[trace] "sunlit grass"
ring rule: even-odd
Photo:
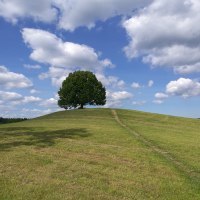
[[[12,124],[0,125],[0,199],[26,200],[33,199],[50,199],[54,200],[77,199],[146,199],[200,199],[200,193],[198,180],[193,181],[174,164],[161,155],[156,153],[152,148],[139,140],[116,121],[110,109],[86,109],[80,110],[59,112],[29,121]],[[120,119],[134,130],[138,131],[148,140],[169,152],[175,157],[188,165],[198,171],[200,161],[198,156],[200,136],[197,131],[200,124],[199,121],[188,119],[174,118],[131,111],[116,110]],[[189,136],[188,130],[191,130],[191,136]]]
[[[134,130],[139,133],[154,144],[160,147],[170,153],[178,160],[179,160],[193,170],[194,170],[200,174],[200,121],[197,119],[192,119],[176,117],[169,116],[163,115],[150,114],[141,112],[134,112],[122,110],[118,111],[120,117],[128,126]]]

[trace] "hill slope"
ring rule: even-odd
[[[87,109],[79,110],[58,112],[35,119],[18,123],[6,125],[0,125],[0,199],[26,200],[33,199],[50,199],[54,200],[67,199],[161,199],[200,199],[200,158],[199,154],[200,150],[200,121],[197,120],[159,115],[134,111],[103,109]]]

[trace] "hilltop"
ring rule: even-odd
[[[16,123],[0,125],[0,199],[26,200],[33,199],[53,200],[78,199],[163,199],[200,199],[200,159],[199,155],[200,149],[200,131],[199,133],[200,121],[197,119],[192,119],[168,116],[135,111],[115,109],[85,109],[81,110],[64,111],[51,114],[30,120]]]

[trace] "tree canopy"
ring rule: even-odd
[[[58,92],[59,97],[58,104],[61,108],[69,109],[74,108],[81,108],[81,109],[86,105],[105,105],[106,101],[106,92],[105,88],[100,81],[98,81],[96,77],[92,72],[88,71],[76,71],[74,72],[69,74],[69,76],[64,80],[60,89]]]

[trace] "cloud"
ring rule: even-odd
[[[44,115],[52,113],[58,110],[46,109],[36,109],[24,108],[21,110],[21,114],[22,116],[32,118]]]
[[[162,100],[168,98],[168,95],[164,93],[156,93],[155,95],[155,99],[156,98],[161,100],[162,98]]]
[[[62,109],[54,107],[55,108],[32,108],[27,105],[26,105],[27,107],[17,106],[5,105],[6,104],[2,105],[0,103],[0,108],[1,112],[0,115],[1,117],[16,118],[20,118],[18,117],[25,118],[23,117],[29,118],[33,118],[44,115],[55,112],[59,111],[63,110]]]
[[[22,74],[14,73],[15,72],[10,72],[6,67],[2,66],[0,66],[0,85],[1,87],[6,89],[17,88],[24,88],[31,87],[33,85],[31,81],[32,80],[30,80]]]
[[[29,108],[24,108],[20,109],[22,108],[10,107],[3,106],[2,108],[0,104],[1,113],[1,117],[14,118],[20,118],[18,117],[25,118],[23,117],[29,118],[33,118],[44,115],[54,112],[60,110],[58,109],[39,109],[33,108],[35,109]]]
[[[109,68],[114,66],[109,59],[105,59],[101,60],[99,57],[99,53],[92,48],[88,46],[82,44],[78,44],[69,42],[65,42],[63,41],[55,35],[49,32],[43,30],[37,29],[24,28],[22,31],[22,35],[25,43],[33,50],[30,56],[31,59],[40,63],[50,65],[49,71],[40,75],[40,79],[48,78],[52,78],[52,83],[55,85],[59,85],[69,73],[75,70],[88,70],[100,73],[106,68],[109,67]]]
[[[198,73],[200,72],[200,62],[198,63],[197,63],[193,65],[187,65],[176,67],[175,67],[174,71],[177,73],[181,74],[185,74]]]
[[[23,100],[23,96],[19,94],[14,92],[10,92],[0,91],[0,100],[2,103],[3,105],[3,102],[18,102]]]
[[[57,104],[57,101],[58,97],[56,94],[54,98],[44,99],[39,97],[31,96],[24,96],[18,93],[14,92],[0,91],[0,104],[1,116],[8,117],[26,117],[30,118],[39,116],[53,112],[60,110]],[[25,106],[28,108],[23,108]]]
[[[125,83],[124,81],[119,79],[118,77],[114,76],[106,76],[102,73],[97,73],[95,74],[98,80],[102,82],[103,85],[107,88],[122,89],[124,88],[126,84]]]
[[[74,43],[70,42],[65,42],[63,41],[55,35],[49,32],[43,30],[37,29],[24,28],[22,31],[22,34],[24,41],[33,51],[30,56],[30,58],[38,62],[51,65],[51,66],[55,66],[63,68],[74,69],[81,67],[88,70],[88,69],[92,70],[93,69],[99,70],[105,67],[111,67],[113,66],[110,60],[106,59],[102,60],[99,60],[98,52],[97,54],[94,49],[88,46]]]
[[[23,99],[22,103],[35,103],[40,102],[43,100],[41,98],[32,96],[25,96]]]
[[[170,81],[166,86],[166,88],[165,93],[159,92],[155,94],[155,100],[152,102],[157,104],[161,104],[163,103],[165,99],[169,98],[171,96],[179,96],[183,98],[187,98],[191,97],[200,96],[200,82],[187,78],[180,78],[174,81]]]
[[[30,92],[32,94],[39,93],[39,91],[34,89],[31,89]]]
[[[132,104],[136,106],[141,106],[147,103],[147,102],[143,100],[144,101],[133,101]]]
[[[144,85],[144,86],[137,82],[133,82],[131,85],[132,88],[134,89],[138,89],[146,87],[150,87],[149,88],[153,86],[154,82],[153,80],[149,80],[147,86]]]
[[[62,83],[66,78],[72,70],[67,69],[65,68],[55,67],[51,66],[50,68],[49,66],[49,71],[41,74],[39,75],[39,79],[43,80],[49,78],[51,78],[52,84],[53,85],[57,87],[60,87]]]
[[[39,104],[42,106],[50,108],[51,106],[51,108],[54,107],[58,107],[58,103],[57,105],[58,101],[58,100],[54,98],[51,98],[44,100]]]
[[[67,0],[69,1],[63,0],[54,0],[54,3],[56,7],[60,9],[60,16],[59,27],[68,30],[72,31],[78,27],[83,26],[87,26],[85,27],[91,28],[95,26],[95,22],[100,20],[104,21],[112,17],[122,15],[127,15],[132,13],[135,9],[146,6],[152,0],[122,0],[124,1],[118,0],[100,0],[102,1],[96,0]]]
[[[20,104],[37,103],[42,101],[42,99],[41,98],[32,96],[22,96],[21,94],[14,92],[0,91],[0,98],[1,104],[8,105],[10,104],[15,105]]]
[[[32,19],[35,21],[39,21],[47,23],[53,23],[58,22],[58,26],[59,28],[71,31],[81,26],[84,26],[90,28],[94,27],[97,21],[104,21],[114,16],[129,15],[137,9],[145,6],[149,4],[153,0],[100,0],[63,0],[36,0],[32,1],[24,0],[0,0],[0,16],[9,21],[16,24],[18,20],[27,19]]]
[[[148,87],[152,87],[154,85],[154,81],[153,80],[149,80],[148,83]]]
[[[153,103],[157,104],[161,104],[165,102],[163,101],[169,97],[169,95],[164,93],[158,92],[160,93],[156,93],[155,96],[155,100],[153,100]]]
[[[123,103],[125,101],[132,98],[133,96],[133,94],[126,91],[113,91],[107,90],[106,93],[106,105],[102,107],[110,108],[108,107],[120,107]]]
[[[24,67],[28,69],[41,69],[41,66],[40,65],[36,65],[24,64]]]
[[[53,22],[57,17],[58,12],[57,11],[52,5],[52,0],[36,0],[32,1],[26,0],[0,0],[0,16],[13,23],[18,23],[16,22],[20,19],[27,18],[31,18],[35,21],[40,21],[48,23]]]
[[[153,102],[153,103],[157,104],[161,104],[165,101],[159,99],[155,99]]]
[[[126,91],[116,91],[118,92],[114,92],[108,93],[108,98],[109,98],[113,100],[122,100],[129,99],[134,96],[130,93]]]
[[[168,67],[172,67],[177,73],[187,73],[200,72],[199,64],[200,62],[200,42],[199,38],[200,32],[200,26],[197,26],[200,20],[200,4],[199,0],[154,0],[153,3],[129,19],[123,22],[123,27],[125,28],[130,39],[129,45],[124,48],[127,57],[131,59],[137,57],[142,56],[145,63],[149,63],[153,66]]]
[[[166,87],[166,93],[169,95],[176,96],[180,96],[184,98],[186,98],[196,96],[200,96],[200,82],[186,78],[179,78],[178,80],[169,82]]]
[[[142,87],[139,83],[135,82],[134,81],[131,85],[132,88],[137,89],[141,88]]]

